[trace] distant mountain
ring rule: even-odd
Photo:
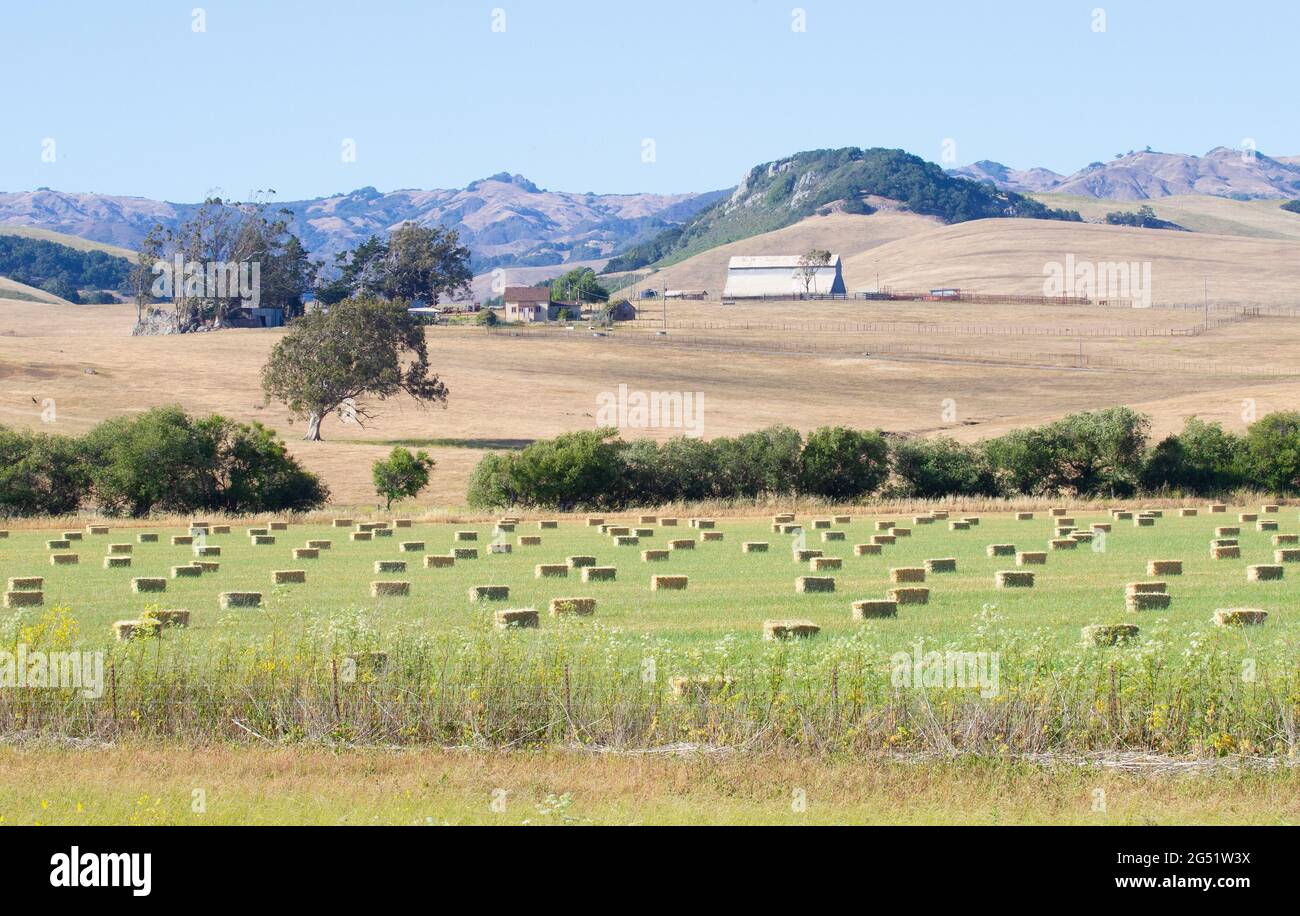
[[[1053,190],[1065,177],[1046,168],[1035,168],[1027,170],[1014,170],[1000,163],[989,160],[981,160],[973,164],[955,169],[948,170],[948,174],[977,181],[989,182],[1001,189],[1027,194]]]
[[[371,187],[326,197],[274,204],[293,213],[292,228],[314,256],[329,258],[374,234],[382,235],[404,221],[457,228],[472,252],[476,272],[498,266],[535,266],[606,257],[687,219],[728,193],[724,191],[676,194],[580,194],[542,190],[522,176],[501,173],[472,183],[464,189],[379,191]],[[0,223],[41,228],[131,248],[136,247],[155,223],[176,227],[193,213],[197,204],[178,204],[140,198],[41,190],[0,194]]]
[[[896,209],[938,218],[949,223],[992,217],[1016,217],[1079,220],[1079,214],[1050,208],[1013,191],[994,188],[988,184],[946,174],[940,167],[899,149],[842,149],[805,151],[751,168],[729,197],[700,212],[680,226],[674,227],[610,260],[606,272],[634,269],[654,263],[671,263],[710,248],[788,226],[815,213],[838,211],[867,214],[879,208]]]
[[[1024,193],[1048,192],[1120,200],[1142,200],[1172,196],[1197,194],[1238,199],[1294,198],[1300,196],[1300,157],[1269,157],[1259,152],[1247,157],[1241,150],[1218,146],[1202,156],[1149,151],[1133,152],[1107,162],[1096,162],[1066,177],[1042,168],[1021,171],[987,160],[950,170],[948,174],[990,183],[999,189]]]

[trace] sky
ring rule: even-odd
[[[6,0],[0,7],[7,84],[0,107],[0,192],[52,188],[190,202],[215,192],[239,198],[270,189],[283,201],[360,189],[449,188],[502,171],[521,173],[544,188],[577,192],[686,192],[729,187],[754,165],[809,148],[898,146],[947,167],[985,159],[1067,173],[1136,148],[1195,154],[1249,140],[1268,155],[1300,155],[1300,58],[1292,44],[1300,30],[1300,3],[1290,0],[1229,4],[1196,0],[986,0],[690,0],[486,0],[340,0],[120,0],[114,3]]]

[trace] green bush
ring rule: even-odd
[[[806,494],[841,500],[865,496],[878,490],[888,477],[888,445],[879,431],[860,431],[842,427],[823,427],[809,434],[801,456],[800,488]]]
[[[1270,414],[1256,421],[1248,430],[1244,440],[1243,461],[1250,480],[1256,485],[1279,495],[1293,494],[1300,490],[1300,412],[1289,411]]]
[[[1230,491],[1248,483],[1244,465],[1244,444],[1242,438],[1223,430],[1219,423],[1208,423],[1191,417],[1186,422],[1182,434],[1168,436],[1151,449],[1146,458],[1141,477],[1142,488],[1149,492],[1167,491],[1190,495],[1206,495]]]
[[[272,432],[259,424],[239,424],[218,415],[194,419],[175,406],[155,408],[137,416],[109,419],[90,431],[81,443],[95,503],[104,514],[142,516],[155,512],[182,514],[202,510],[244,513],[267,511],[300,511],[321,506],[328,498],[328,491],[316,476],[302,469]]]
[[[67,437],[47,435],[0,427],[0,516],[62,515],[75,512],[89,496],[90,481],[76,440]]]
[[[995,496],[1002,495],[1003,488],[993,468],[986,450],[982,445],[966,445],[946,437],[932,439],[911,439],[894,444],[892,451],[895,473],[912,497],[931,498],[953,495],[974,495]]]
[[[387,459],[377,460],[372,466],[372,477],[377,494],[386,498],[386,508],[390,508],[394,499],[414,498],[428,486],[430,474],[435,462],[424,450],[414,453],[405,448],[395,447]]]

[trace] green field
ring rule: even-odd
[[[760,736],[798,744],[1034,751],[1138,747],[1170,752],[1290,754],[1294,747],[1299,627],[1290,617],[1296,579],[1248,582],[1247,565],[1274,563],[1274,533],[1237,520],[1238,509],[1184,518],[1170,508],[1149,528],[1099,512],[1071,513],[1078,528],[1110,521],[1104,541],[1048,553],[1046,565],[1017,567],[1014,557],[987,557],[990,543],[1047,551],[1055,520],[1040,510],[1031,521],[989,514],[965,532],[897,516],[858,516],[832,527],[846,539],[826,542],[805,516],[805,546],[843,560],[842,569],[815,573],[792,557],[793,536],[773,533],[769,519],[716,519],[717,542],[690,526],[639,525],[635,516],[606,521],[653,531],[627,547],[576,517],[541,531],[535,519],[494,536],[494,524],[421,524],[366,542],[350,541],[348,529],[293,523],[269,545],[252,545],[245,523],[205,541],[220,549],[219,570],[194,578],[170,579],[171,568],[193,562],[192,548],[168,543],[183,526],[120,527],[70,543],[79,565],[51,566],[46,542],[61,530],[13,530],[0,544],[3,577],[44,575],[44,607],[7,611],[3,642],[105,650],[117,678],[111,724],[103,703],[51,697],[29,707],[0,694],[0,725],[96,735],[106,729],[209,736],[228,732],[228,703],[242,704],[262,725],[241,724],[259,736],[305,737],[340,728],[350,740],[442,741],[471,736],[475,742],[515,744],[571,740],[634,746],[684,738],[726,743]],[[989,691],[943,681],[919,690],[895,681],[894,653],[916,657],[932,651],[996,654],[999,680]],[[957,572],[927,574],[928,605],[900,605],[895,619],[853,620],[851,601],[886,597],[892,568],[921,566],[931,558],[956,558]],[[161,639],[112,640],[112,621],[137,618],[154,607],[191,610],[190,627],[165,629]],[[388,653],[384,671],[365,675],[365,687],[393,700],[377,707],[337,684],[338,660],[359,651]],[[534,577],[534,566],[586,554],[618,570],[613,583]],[[1172,600],[1169,610],[1129,612],[1124,605],[1127,582],[1164,580]],[[1139,638],[1108,649],[1082,645],[1080,628],[1095,623],[1137,623]],[[672,677],[729,677],[725,694],[675,703],[669,689]],[[813,638],[772,642],[762,638],[767,619],[801,619],[821,627]],[[1209,543],[1217,525],[1240,526],[1240,559],[1211,559]],[[911,530],[876,556],[854,556],[853,545],[872,541],[882,520]],[[493,613],[504,608],[538,608],[538,629],[494,630]],[[1213,625],[1216,608],[1267,610],[1265,625],[1227,629]],[[595,615],[557,619],[546,614],[550,598],[595,597]],[[997,589],[994,572],[1018,568],[1036,573],[1034,588]],[[219,592],[261,591],[264,607],[220,609]],[[797,594],[794,580],[801,575],[834,576],[835,593]],[[409,598],[370,598],[372,580],[409,581]],[[480,557],[425,569],[423,557],[476,546]],[[102,568],[111,543],[132,544],[131,569]],[[508,585],[508,601],[473,602],[467,593],[473,585]],[[1300,531],[1293,507],[1258,516],[1287,533]],[[164,594],[133,594],[134,576],[169,577]],[[643,562],[641,550],[666,548],[674,538],[695,542],[660,562]],[[333,542],[316,560],[294,560],[291,550],[317,538]],[[686,591],[651,591],[655,574],[688,575]],[[1151,576],[1145,567],[1153,559],[1183,561],[1181,575]],[[305,569],[305,584],[272,585],[272,570]],[[405,559],[406,573],[374,573],[375,561]],[[742,553],[744,541],[768,541],[767,553]],[[159,543],[137,543],[141,531],[157,532]],[[540,546],[520,546],[520,536],[541,536]],[[457,542],[456,531],[474,531],[477,541]],[[494,537],[512,552],[489,553]],[[402,552],[405,541],[424,541],[424,547]]]
[[[510,554],[491,554],[494,524],[419,524],[367,542],[349,541],[349,529],[293,524],[270,545],[254,547],[244,525],[233,525],[230,535],[208,535],[205,544],[220,547],[219,571],[191,579],[170,579],[172,567],[194,562],[194,548],[169,544],[185,527],[113,528],[108,535],[85,535],[65,550],[45,546],[63,530],[13,531],[0,545],[0,568],[5,576],[45,576],[45,603],[72,607],[87,646],[107,643],[112,621],[137,617],[149,606],[191,609],[191,627],[167,638],[198,642],[265,634],[287,619],[313,620],[347,607],[365,608],[379,632],[489,630],[494,609],[536,607],[544,612],[551,597],[581,595],[598,599],[597,623],[683,647],[704,647],[731,636],[740,652],[761,642],[761,623],[768,618],[803,618],[817,623],[827,638],[866,632],[886,650],[907,649],[916,640],[974,641],[993,610],[1003,632],[1029,634],[1053,649],[1065,651],[1077,644],[1082,625],[1132,621],[1174,643],[1206,634],[1216,608],[1248,606],[1270,611],[1266,627],[1233,633],[1232,641],[1256,651],[1300,636],[1300,627],[1284,610],[1300,595],[1297,578],[1247,583],[1246,565],[1274,563],[1273,534],[1237,520],[1234,513],[1181,518],[1171,510],[1150,529],[1117,520],[1103,544],[1050,552],[1046,565],[1022,567],[1037,574],[1034,589],[996,589],[994,572],[1017,567],[1014,557],[987,557],[987,544],[1012,544],[1024,551],[1047,551],[1054,521],[1040,511],[1031,522],[989,514],[968,531],[950,531],[944,521],[918,526],[905,516],[886,519],[912,531],[876,556],[854,557],[853,545],[872,541],[880,517],[856,517],[831,529],[845,533],[844,541],[822,541],[823,530],[806,529],[803,545],[844,561],[841,569],[817,573],[793,559],[791,535],[773,533],[768,521],[717,519],[723,540],[708,542],[682,518],[679,527],[637,525],[635,517],[607,521],[654,532],[625,547],[580,520],[564,520],[558,530],[539,530],[534,520],[496,538],[511,547]],[[956,558],[957,573],[929,573],[930,604],[903,607],[896,619],[862,622],[850,619],[850,601],[886,597],[892,567],[922,566],[927,558]],[[1146,574],[1149,559],[1181,559],[1184,574],[1167,578],[1173,601],[1169,612],[1126,613],[1125,584],[1160,577]],[[583,583],[576,568],[565,578],[535,578],[535,564],[562,564],[571,555],[589,555],[618,570],[616,581]],[[1240,526],[1241,559],[1212,560],[1208,546],[1218,525]],[[216,596],[223,591],[260,591],[267,605],[261,610],[220,610]],[[447,554],[455,547],[477,548],[480,557],[440,569],[423,568],[424,555]],[[804,575],[834,576],[834,594],[795,594],[795,578]],[[372,599],[368,583],[378,579],[410,582],[410,597]],[[480,583],[510,586],[506,602],[470,602],[467,589]],[[684,592],[651,592],[650,577],[657,574],[688,575],[690,587]],[[640,553],[678,539],[695,541],[694,550],[672,550],[667,561],[644,562]],[[110,542],[131,544],[131,568],[103,569]],[[170,578],[163,595],[133,594],[130,580],[145,576]],[[314,560],[294,560],[291,550],[319,538],[333,543]],[[272,570],[304,569],[306,584],[273,586]],[[1259,517],[1277,522],[1282,533],[1300,531],[1293,509]],[[374,563],[383,560],[406,560],[406,573],[375,573]],[[1102,513],[1072,515],[1080,529],[1111,519]],[[77,566],[52,566],[49,557],[53,553],[78,553]],[[746,540],[770,543],[767,553],[741,553]],[[158,533],[158,543],[137,543],[141,530]],[[519,536],[541,536],[540,546],[518,546]],[[477,541],[456,541],[458,531],[474,531]],[[420,540],[425,547],[403,552],[400,544]]]

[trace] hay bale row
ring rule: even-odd
[[[749,541],[742,543],[742,553],[765,553],[769,551],[770,545],[768,542]]]
[[[1073,550],[1077,548],[1078,542],[1071,538],[1056,538],[1049,541],[1049,546],[1053,551],[1069,550]]]
[[[319,559],[319,549],[307,547],[301,548],[294,548],[292,554],[294,559]]]
[[[128,556],[114,556],[110,555],[103,558],[103,568],[107,569],[124,568],[130,568],[132,565],[132,558]]]
[[[1167,583],[1160,581],[1143,581],[1141,582],[1131,582],[1126,585],[1126,594],[1151,593],[1163,593],[1167,592]]]
[[[1147,574],[1152,576],[1163,575],[1169,576],[1174,575],[1181,575],[1183,571],[1183,565],[1181,560],[1153,560],[1148,561],[1146,566]]]
[[[795,579],[795,593],[835,592],[835,579],[831,577],[802,576]]]
[[[986,547],[986,555],[991,558],[1005,556],[1014,556],[1016,553],[1016,548],[1014,544],[991,544]]]
[[[536,578],[552,578],[561,577],[568,578],[569,567],[565,564],[536,564],[534,572]]]
[[[924,560],[924,568],[929,573],[952,573],[957,571],[957,559],[948,557],[950,558],[933,558]]]
[[[469,587],[468,594],[470,601],[489,601],[508,600],[510,592],[509,586],[501,585],[481,585]]]
[[[474,560],[478,559],[479,555],[477,548],[453,548],[451,552],[452,558],[456,560]]]
[[[918,586],[910,586],[891,589],[887,593],[897,605],[912,604],[925,605],[929,602],[930,591],[928,587]]]
[[[1222,546],[1211,546],[1211,557],[1214,559],[1238,559],[1241,555],[1239,546],[1235,545],[1226,545]]]
[[[43,607],[43,590],[19,590],[9,589],[4,596],[4,608]]]
[[[144,532],[137,535],[137,542],[142,544],[147,543],[157,543],[159,538],[158,534],[149,532]]]
[[[373,572],[377,574],[388,573],[404,573],[408,570],[406,561],[400,560],[376,560],[373,565]]]
[[[26,576],[24,577],[10,577],[7,581],[7,586],[10,591],[39,591],[43,589],[44,583],[44,576]]]
[[[842,559],[835,557],[826,557],[815,557],[809,560],[810,570],[815,572],[842,568]]]
[[[186,564],[184,565],[171,567],[170,572],[171,579],[186,578],[198,578],[202,576],[203,572],[202,568],[192,564]]]
[[[886,546],[892,545],[896,543],[896,537],[891,534],[882,534],[872,536],[872,543],[879,545]]]
[[[642,551],[641,558],[643,562],[659,562],[668,560],[671,553],[668,549],[648,549]]]
[[[693,539],[675,539],[668,542],[668,548],[672,550],[691,550],[695,549],[696,543]]]
[[[702,531],[700,537],[701,542],[716,542],[724,540],[724,532],[720,531]]]
[[[846,538],[845,532],[836,530],[830,530],[822,532],[821,539],[824,542],[831,542],[844,541]]]
[[[1018,566],[1037,565],[1045,565],[1047,562],[1047,552],[1025,551],[1021,551],[1016,554],[1016,562]]]
[[[868,544],[859,544],[854,546],[853,550],[854,556],[870,556],[881,555],[883,551],[883,545],[874,543]]]
[[[585,555],[576,555],[567,557],[566,561],[569,568],[581,568],[594,566],[597,561],[596,557]]]
[[[582,568],[581,579],[584,582],[607,581],[615,581],[617,575],[617,571],[616,567],[610,566],[588,566]]]
[[[132,591],[135,593],[148,593],[165,592],[167,585],[167,579],[160,577],[137,577],[132,580]]]
[[[454,566],[456,557],[452,555],[426,555],[424,558],[424,568],[445,568]]]

